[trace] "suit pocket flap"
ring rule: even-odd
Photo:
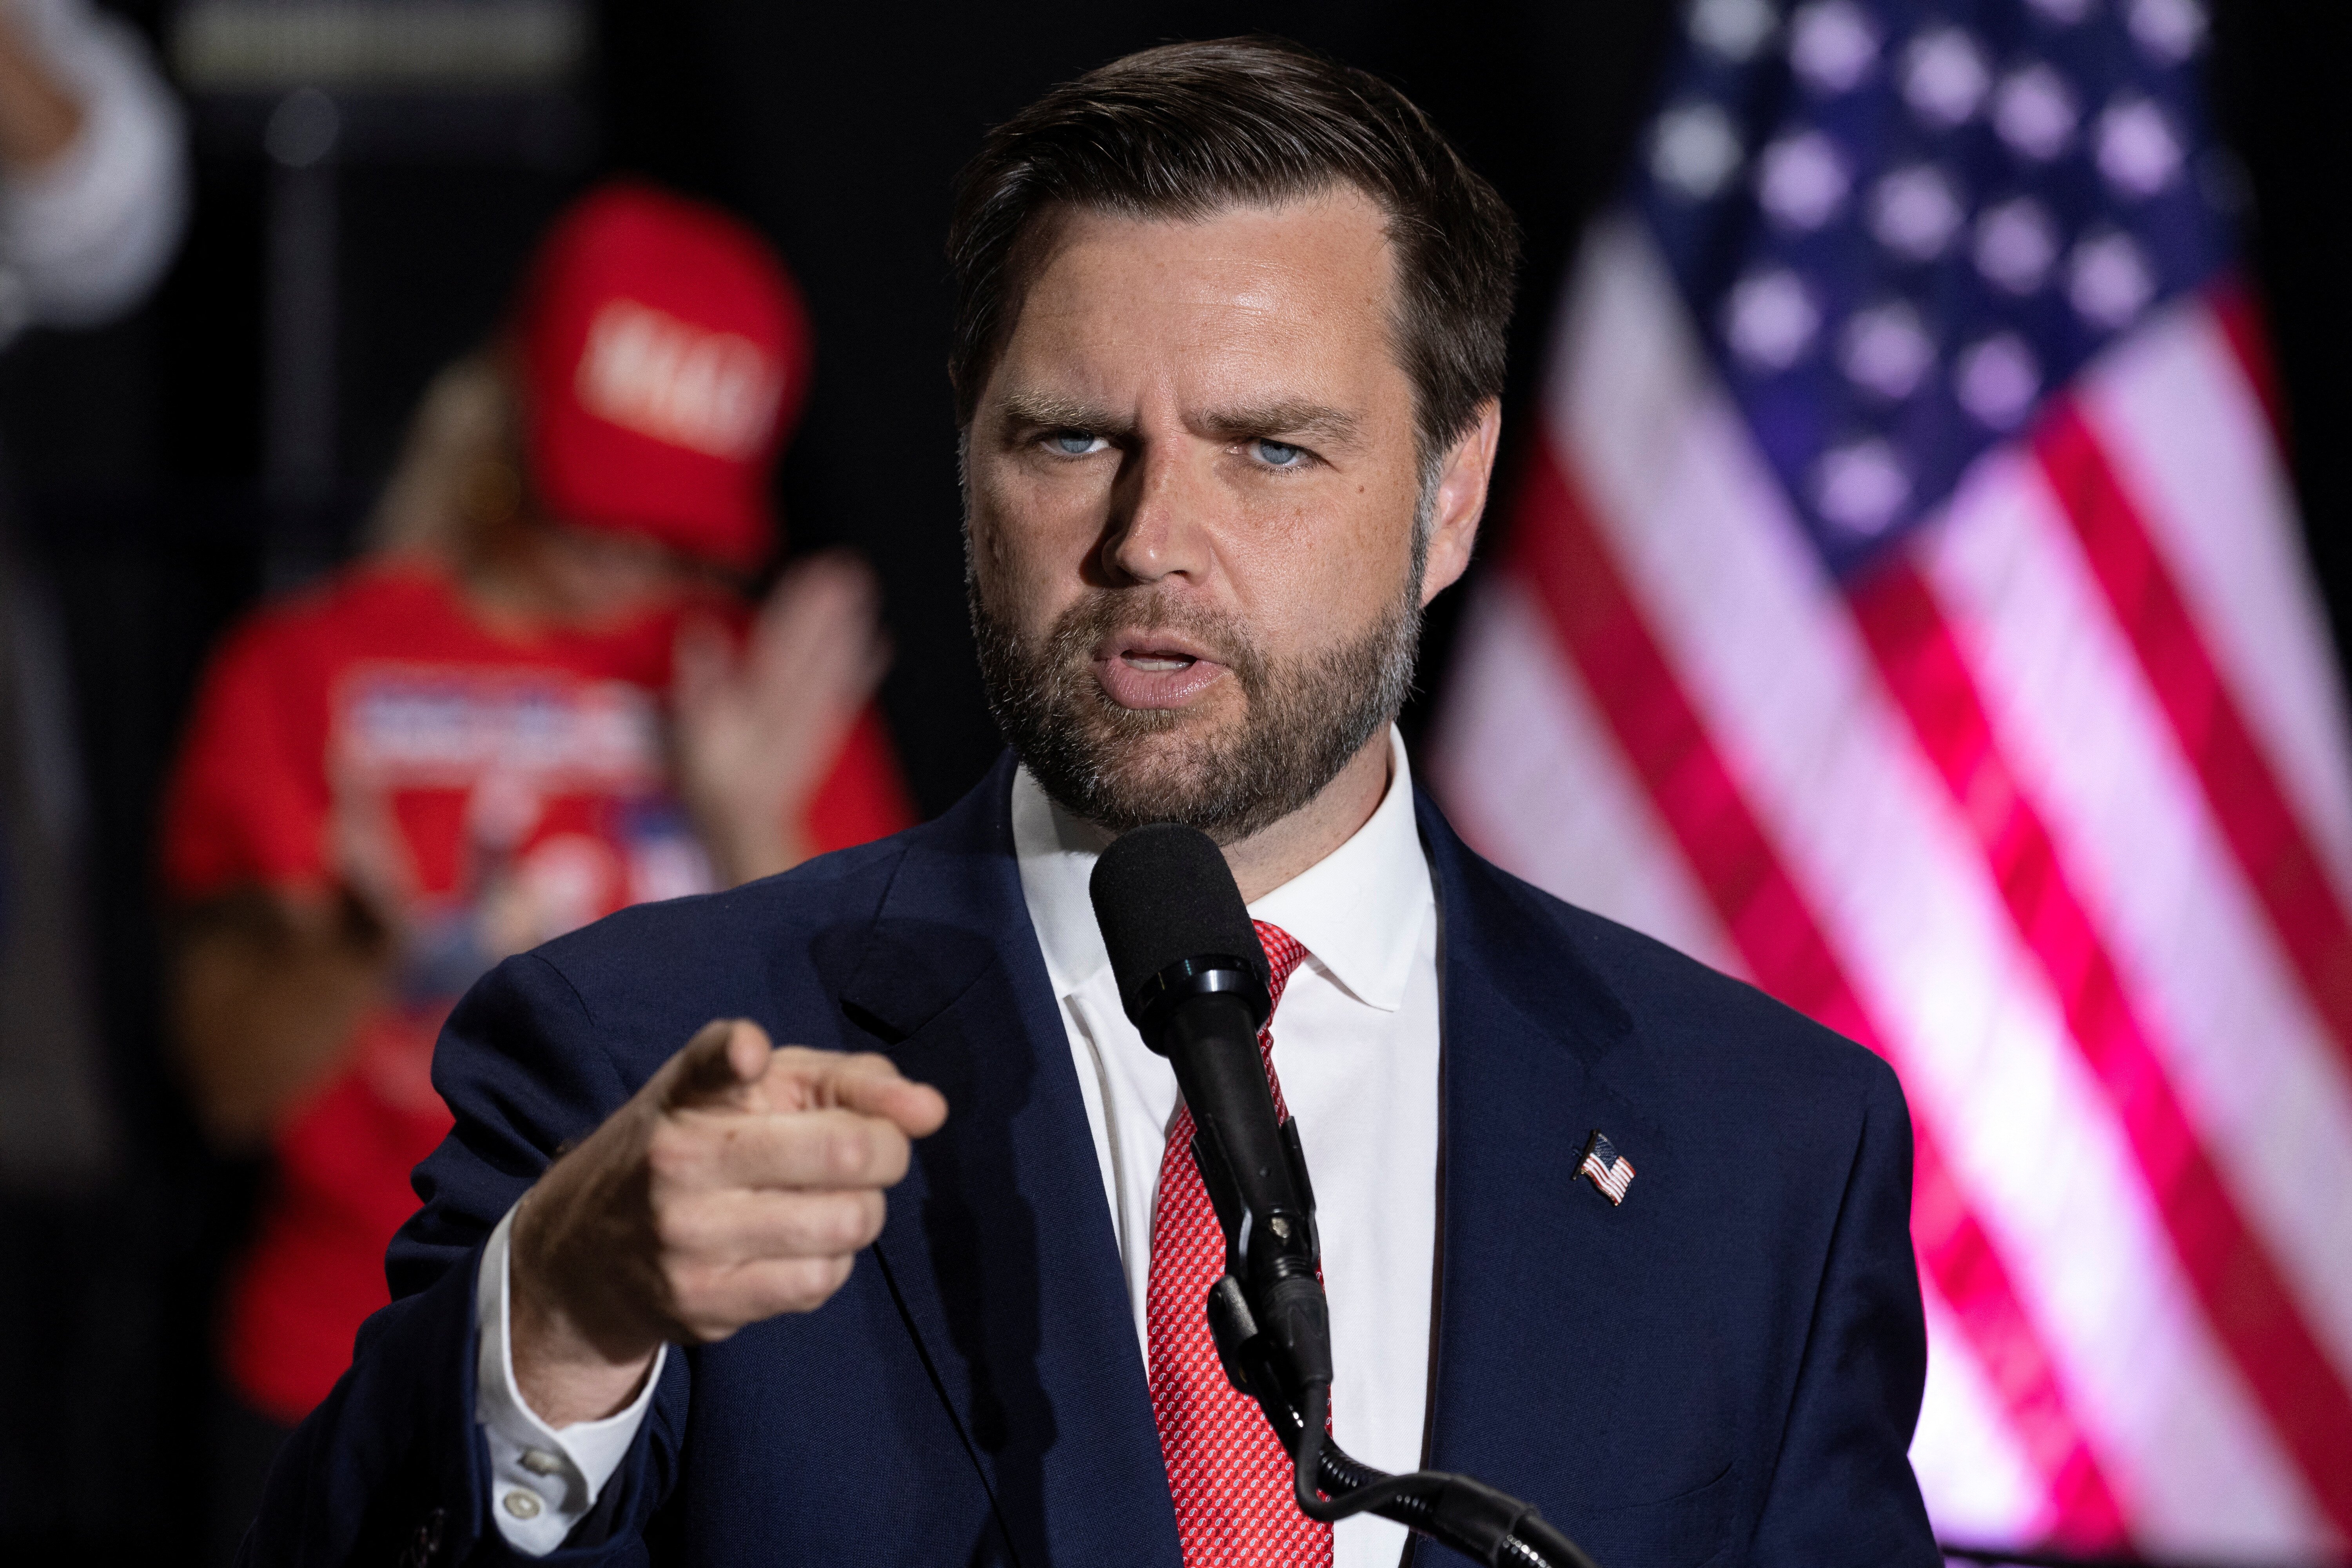
[[[1661,1500],[1599,1510],[1592,1515],[1578,1542],[1597,1561],[1611,1568],[1698,1568],[1721,1552],[1738,1494],[1736,1467],[1727,1463],[1712,1479],[1696,1488]]]

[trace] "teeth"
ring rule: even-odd
[[[1129,655],[1127,659],[1133,667],[1144,670],[1157,672],[1181,670],[1194,661],[1189,658],[1157,656]]]

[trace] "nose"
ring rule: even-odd
[[[1112,496],[1112,510],[1101,551],[1102,570],[1113,583],[1150,584],[1175,575],[1197,579],[1205,574],[1213,556],[1205,524],[1210,500],[1181,441],[1155,440],[1140,444],[1124,465]]]

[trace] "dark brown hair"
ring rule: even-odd
[[[1419,454],[1425,469],[1470,427],[1483,401],[1500,395],[1518,245],[1513,215],[1490,185],[1468,167],[1423,111],[1381,79],[1278,38],[1247,37],[1164,46],[1129,55],[1055,89],[994,131],[959,178],[948,245],[957,297],[950,368],[960,425],[966,426],[1017,309],[1022,243],[1040,214],[1056,205],[1146,217],[1202,218],[1234,205],[1273,204],[1352,184],[1383,209],[1397,258],[1398,299],[1392,326],[1399,359],[1415,386]]]

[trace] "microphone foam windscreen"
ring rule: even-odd
[[[1167,822],[1136,828],[1117,838],[1098,859],[1090,881],[1091,898],[1123,1003],[1132,1011],[1137,987],[1174,963],[1211,955],[1238,956],[1266,976],[1264,951],[1230,869],[1214,843],[1197,828]]]

